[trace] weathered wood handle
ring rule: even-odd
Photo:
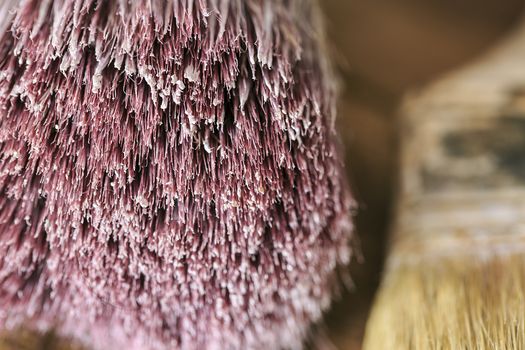
[[[520,249],[525,251],[525,25],[503,44],[477,63],[459,72],[408,98],[402,111],[401,130],[401,183],[395,224],[393,230],[393,240],[395,255],[390,261],[395,265],[398,257],[404,260],[412,257],[417,262],[421,256],[427,257],[476,251],[485,247],[494,252]]]

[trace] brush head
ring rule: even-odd
[[[298,347],[308,326],[328,306],[336,277],[336,266],[349,260],[350,201],[334,138],[334,83],[326,60],[316,10],[309,1],[203,0],[199,1],[21,0],[4,3],[0,40],[0,297],[0,326],[7,329],[23,324],[43,331],[55,327],[60,334],[74,337],[96,348],[161,349],[269,348]]]
[[[463,256],[459,255],[444,257],[436,261],[423,260],[418,264],[404,264],[391,271],[386,275],[369,319],[363,349],[427,349],[431,350],[446,349],[520,349],[525,343],[525,278],[525,258],[519,254],[512,254],[482,259],[475,255]]]

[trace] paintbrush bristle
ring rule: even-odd
[[[9,329],[24,324],[43,331],[55,326],[60,334],[73,336],[96,348],[157,349],[211,349],[300,347],[303,334],[329,304],[336,278],[336,266],[349,262],[350,200],[334,135],[334,84],[319,30],[318,14],[311,1],[171,0],[134,1],[90,0],[19,0],[0,28],[0,67],[0,327]]]
[[[459,256],[400,266],[387,273],[375,302],[373,310],[368,322],[364,349],[371,349],[399,350],[404,349],[477,349],[481,350],[500,349],[520,349],[525,343],[525,257],[520,255],[502,256],[483,259],[471,255]]]

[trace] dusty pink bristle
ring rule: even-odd
[[[351,205],[334,136],[334,82],[320,43],[315,5],[305,0],[17,0],[4,0],[0,9],[0,328],[10,329],[22,324],[40,330],[56,329],[62,335],[75,337],[95,349],[265,349],[298,348],[307,329],[328,306],[336,279],[336,265],[348,263],[351,225],[348,216]]]

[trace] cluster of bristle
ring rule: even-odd
[[[498,349],[507,350],[522,349],[525,344],[525,259],[521,254],[501,255],[492,254],[485,256],[478,254],[457,254],[439,259],[422,259],[418,264],[404,263],[391,270],[386,275],[368,322],[364,348],[372,350],[377,349],[395,350],[402,349],[427,349],[431,350],[454,349],[477,349],[481,350]]]
[[[308,326],[329,303],[337,264],[348,262],[349,200],[333,135],[333,82],[323,55],[315,8],[310,1],[250,0],[9,0],[0,5],[0,139],[0,326],[10,328],[23,324],[43,330],[56,327],[61,334],[77,337],[96,348],[159,349],[209,349],[297,347]]]

